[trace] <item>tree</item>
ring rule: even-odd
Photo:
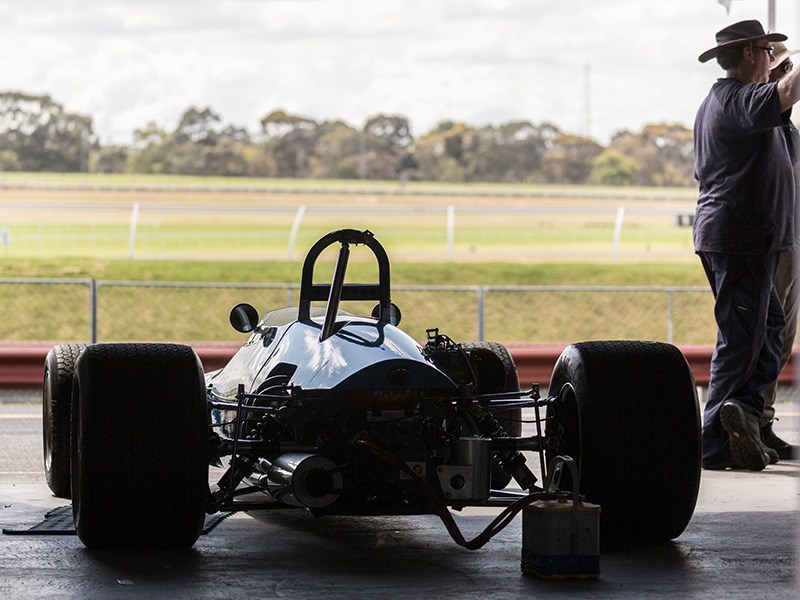
[[[398,115],[390,115],[378,114],[368,119],[365,124],[363,129],[364,133],[373,138],[382,142],[387,149],[408,148],[413,142],[413,138],[408,120],[406,117]]]
[[[214,128],[215,124],[220,123],[220,117],[207,107],[203,110],[199,110],[195,107],[191,107],[183,113],[177,128],[174,133],[177,140],[182,142],[187,141],[197,144],[202,144],[213,145],[217,139],[217,133]]]
[[[90,160],[89,169],[91,172],[108,173],[123,173],[126,169],[129,153],[128,147],[118,145],[98,146],[90,154]]]
[[[16,152],[9,150],[0,150],[0,172],[20,171],[20,167]]]
[[[319,126],[318,136],[312,150],[311,173],[314,178],[357,179],[361,176],[362,154],[362,133],[341,121],[326,122]]]
[[[260,122],[262,133],[266,140],[279,139],[298,131],[304,130],[308,131],[316,128],[317,124],[313,119],[290,114],[281,109],[278,109],[261,118]]]
[[[595,141],[585,137],[563,133],[558,133],[552,141],[552,145],[543,156],[541,172],[544,181],[555,183],[581,184],[587,182],[592,170],[593,161],[604,149]]]
[[[272,155],[277,166],[279,177],[304,178],[310,176],[312,159],[314,152],[316,136],[302,129],[298,129],[280,138],[274,140],[266,148]]]
[[[144,128],[134,132],[134,147],[128,162],[128,169],[134,172],[197,175],[238,176],[250,174],[251,170],[244,150],[251,143],[245,129],[231,125],[218,129],[217,124],[221,122],[220,117],[209,108],[201,109],[191,107],[183,113],[175,130],[169,133],[155,123],[150,123]]]
[[[251,144],[245,145],[242,149],[242,155],[246,162],[247,166],[247,175],[255,177],[278,177],[278,171],[277,166],[272,155],[264,151],[263,148]]]
[[[533,180],[541,164],[542,158],[558,131],[555,127],[546,123],[536,126],[526,121],[513,121],[496,127],[488,126],[476,131],[468,145],[469,152],[465,159],[468,181],[520,182]]]
[[[413,138],[408,120],[405,116],[380,114],[369,118],[365,123],[360,141],[362,158],[365,174],[371,179],[380,179],[384,180],[397,179],[409,164],[408,157],[412,147]]]
[[[221,121],[220,117],[208,107],[201,110],[191,106],[182,114],[178,125],[168,141],[170,172],[189,175],[236,176],[246,175],[248,171],[247,162],[242,152],[242,146],[250,141],[244,129],[230,125],[218,131],[217,126]]]
[[[610,149],[606,149],[594,159],[592,168],[591,179],[594,183],[605,185],[631,185],[634,181],[639,169],[638,165],[618,152]]]
[[[447,119],[416,140],[407,117],[383,112],[369,117],[360,130],[340,120],[319,122],[278,108],[260,119],[260,131],[251,136],[246,128],[224,123],[210,107],[188,107],[172,131],[152,122],[135,131],[130,147],[116,145],[100,146],[93,135],[91,117],[68,112],[47,95],[38,96],[16,92],[0,92],[0,171],[24,170],[130,172],[275,177],[406,179],[459,182],[518,182],[595,183],[621,185],[688,185],[692,184],[693,152],[692,131],[681,124],[650,123],[639,132],[619,131],[606,149],[592,139],[563,132],[550,123],[536,124],[522,120],[479,127]]]
[[[617,133],[612,139],[609,147],[635,162],[640,168],[633,182],[639,185],[671,186],[691,185],[693,178],[693,135],[691,129],[679,124],[660,123],[647,125],[637,134],[626,131]]]
[[[19,92],[1,92],[0,97],[0,147],[7,152],[14,152],[19,170],[34,171],[86,171],[88,167],[88,152],[93,141],[92,118],[65,111],[62,105],[53,101],[48,95],[40,96],[30,95]]]
[[[279,177],[301,178],[310,177],[318,162],[315,152],[315,146],[322,132],[318,123],[312,119],[287,113],[283,110],[276,110],[260,119],[261,129],[262,151],[270,155]]]
[[[128,158],[127,171],[137,173],[171,173],[168,157],[168,146],[169,134],[156,123],[151,121],[144,128],[135,130],[132,149]]]
[[[464,151],[475,130],[462,122],[444,121],[436,125],[433,130],[421,137],[414,146],[414,159],[417,166],[414,176],[418,179],[436,181],[462,182],[466,180],[466,173],[464,159]]]

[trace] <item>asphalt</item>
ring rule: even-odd
[[[545,581],[521,574],[521,519],[517,518],[482,549],[470,552],[453,543],[440,521],[433,517],[313,518],[304,513],[292,511],[233,515],[200,539],[192,550],[179,553],[99,553],[86,550],[75,536],[0,535],[0,595],[9,598],[123,598],[148,596],[152,598],[241,598],[250,597],[352,599],[446,597],[473,598],[753,598],[797,599],[800,595],[796,556],[800,537],[798,461],[792,460],[769,466],[764,472],[703,472],[697,511],[685,532],[673,542],[605,551],[600,556],[600,577],[595,580]],[[0,402],[0,527],[20,530],[40,522],[46,511],[67,503],[50,495],[41,470],[41,425],[38,405]],[[781,401],[776,431],[789,442],[800,443],[798,405]],[[468,538],[486,527],[496,511],[472,509],[455,515],[458,524]]]

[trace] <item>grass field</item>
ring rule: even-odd
[[[561,197],[566,196],[579,197],[587,195],[610,198],[645,197],[656,199],[679,197],[689,198],[695,194],[691,189],[666,187],[652,188],[648,187],[580,186],[557,184],[450,183],[436,182],[407,182],[372,180],[317,180],[229,177],[210,177],[175,175],[133,174],[0,172],[0,188],[15,189],[52,189],[64,191],[87,188],[113,190],[125,189],[136,190],[167,190],[172,192],[243,191],[261,191],[293,193],[311,190],[329,192],[341,192],[352,193],[358,190],[383,193],[408,193],[419,194],[432,191],[451,197],[485,195],[496,197],[520,196]]]
[[[647,339],[685,344],[712,344],[714,337],[711,295],[704,287],[675,290],[618,287],[595,289],[556,286],[536,289],[458,288],[409,288],[397,283],[392,296],[403,312],[402,328],[422,342],[426,329],[437,327],[455,339],[479,339],[479,321],[483,328],[483,338],[508,343],[563,343],[588,339]],[[260,312],[297,304],[297,287],[274,286],[267,288],[242,287],[232,283],[224,286],[159,286],[101,281],[96,294],[97,337],[98,341],[244,341],[228,325],[228,310],[239,302],[251,302]],[[0,312],[11,317],[0,321],[0,340],[8,342],[37,341],[84,341],[90,338],[90,288],[84,279],[68,279],[55,282],[45,280],[0,281]],[[342,308],[356,314],[369,314],[373,303],[345,304]]]
[[[395,260],[482,262],[692,262],[691,229],[677,225],[677,217],[694,211],[692,190],[553,186],[520,186],[498,185],[455,186],[385,182],[323,182],[210,178],[206,181],[196,178],[81,175],[68,176],[7,174],[0,181],[0,249],[7,258],[60,255],[116,258],[255,259],[283,259],[299,256],[323,233],[340,227],[368,228],[378,235]]]
[[[403,286],[705,286],[705,279],[691,247],[691,228],[678,226],[676,216],[693,211],[691,190],[647,190],[553,186],[448,186],[386,182],[328,182],[116,176],[0,174],[0,266],[0,278],[83,278],[111,280],[298,284],[304,251],[325,232],[341,227],[368,228],[377,234],[392,259],[393,284]],[[665,293],[550,292],[492,293],[485,299],[486,337],[506,342],[558,342],[602,337],[665,339],[667,303]],[[165,288],[103,287],[98,300],[99,339],[238,340],[227,324],[227,310],[237,301],[249,301],[262,310],[287,304],[286,291],[169,289]],[[15,317],[0,324],[0,338],[7,341],[87,339],[88,315],[86,286],[5,284],[0,286],[0,310]],[[475,339],[477,300],[473,291],[396,291],[407,329],[421,339],[426,327],[439,326],[457,339]],[[713,339],[709,295],[691,292],[674,299],[676,343],[711,343]],[[354,280],[369,281],[376,277],[370,254],[356,252],[348,273]],[[301,206],[306,208],[293,241],[290,234]],[[319,266],[317,280],[329,279],[329,265]],[[621,215],[622,225],[616,246],[613,239]]]

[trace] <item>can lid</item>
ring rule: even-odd
[[[525,507],[525,511],[540,512],[569,512],[573,510],[573,502],[571,498],[564,498],[553,500],[538,500]],[[577,501],[577,512],[600,512],[601,505],[581,501]]]

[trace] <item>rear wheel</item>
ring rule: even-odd
[[[601,341],[575,344],[565,349],[555,365],[550,384],[550,395],[558,398],[548,410],[547,435],[559,437],[560,449],[549,454],[568,454],[577,460],[580,472],[580,491],[588,501],[602,505],[600,533],[604,543],[618,543],[668,540],[679,536],[688,524],[695,506],[700,482],[700,419],[694,379],[685,358],[675,346],[654,342]]]
[[[208,497],[208,420],[202,368],[195,352],[190,347],[168,344],[101,344],[88,346],[79,359],[76,370],[77,397],[73,405],[72,480],[73,515],[77,532],[82,542],[89,548],[168,548],[189,547],[196,541],[202,529]]]
[[[513,359],[507,349],[502,344],[494,342],[467,342],[459,344],[470,356],[470,362],[476,372],[477,383],[476,392],[480,394],[519,391],[518,375]],[[522,413],[521,409],[506,410],[493,415],[508,437],[521,437],[522,425]],[[504,489],[511,481],[512,477],[500,467],[499,461],[495,459],[492,464],[491,485],[492,489]]]
[[[70,455],[72,388],[75,365],[86,344],[71,343],[54,346],[46,356],[44,368],[43,387],[43,441],[44,467],[47,483],[54,495],[63,498],[71,498],[70,479]]]

